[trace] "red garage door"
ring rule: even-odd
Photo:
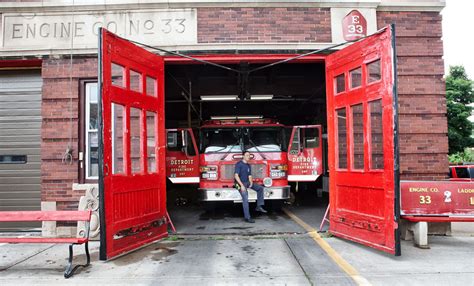
[[[390,26],[373,35],[328,56],[326,62],[328,117],[328,129],[330,184],[330,232],[337,236],[358,242],[396,255],[400,255],[400,245],[398,231],[399,209],[399,196],[398,131],[394,27]]]
[[[99,179],[100,184],[101,218],[101,236],[100,259],[105,260],[135,249],[160,238],[167,236],[165,173],[164,85],[164,64],[162,58],[145,50],[103,29],[100,34],[99,65],[100,63],[99,78],[102,99],[101,104],[101,157],[99,161],[103,163]]]

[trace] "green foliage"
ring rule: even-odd
[[[474,162],[474,152],[472,151],[467,148],[462,152],[460,152],[452,154],[448,156],[450,165],[451,164],[461,164],[464,162]]]
[[[467,119],[471,114],[472,108],[467,105],[474,102],[474,82],[468,78],[463,66],[452,66],[450,69],[450,73],[446,79],[446,93],[447,105],[448,127],[449,149],[449,154],[463,153],[465,148],[474,146],[474,140],[471,136],[473,132],[473,124]]]

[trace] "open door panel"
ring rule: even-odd
[[[100,120],[100,164],[99,183],[101,231],[100,260],[106,260],[136,249],[148,243],[167,236],[165,154],[164,103],[164,63],[162,58],[139,47],[101,28],[100,35],[99,60],[99,93],[101,97]]]
[[[328,156],[330,180],[330,232],[337,236],[351,240],[396,255],[400,255],[400,247],[398,226],[399,214],[399,196],[398,127],[396,79],[396,62],[394,26],[389,26],[372,35],[328,56],[326,62],[328,118]]]

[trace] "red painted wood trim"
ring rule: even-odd
[[[91,211],[2,211],[0,214],[0,221],[6,222],[23,221],[90,221],[91,217]]]
[[[436,216],[402,216],[400,217],[404,219],[413,222],[474,222],[474,217],[462,217]]]
[[[269,63],[293,57],[299,54],[220,54],[222,55],[214,54],[209,55],[188,55],[195,58],[221,64],[238,64],[242,61],[253,63]],[[288,63],[313,63],[317,62],[324,63],[325,59],[327,55],[318,54],[314,54],[291,61]],[[189,64],[193,63],[198,64],[203,64],[190,59],[177,56],[165,56],[164,60],[166,64]]]
[[[90,239],[86,238],[55,238],[35,237],[0,237],[0,243],[73,243],[82,244],[88,241]]]

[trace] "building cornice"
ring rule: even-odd
[[[435,1],[425,2],[413,1],[411,2],[393,2],[389,3],[383,2],[377,7],[377,11],[411,11],[432,12],[441,12],[446,5],[445,1]]]
[[[193,1],[185,0],[107,0],[103,1],[81,0],[62,0],[60,1],[22,2],[2,2],[0,9],[0,13],[25,12],[60,12],[83,11],[108,11],[125,10],[148,9],[164,9],[187,8],[216,7],[240,8],[247,7],[309,7],[332,8],[372,8],[382,11],[441,11],[445,5],[444,0],[434,1],[408,1],[404,2],[394,1],[367,0],[363,1],[348,1],[344,0],[332,1],[308,0],[291,1],[273,0],[236,0],[232,1],[198,0]]]

